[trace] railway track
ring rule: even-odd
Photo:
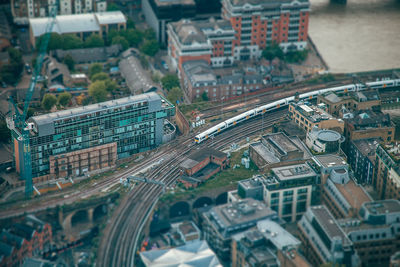
[[[141,233],[142,226],[153,205],[158,199],[161,194],[162,190],[159,185],[149,184],[140,184],[126,196],[115,212],[111,220],[107,225],[98,251],[98,266],[134,266],[135,254],[137,250],[137,246],[136,242]],[[178,166],[186,157],[189,153],[198,148],[211,147],[219,149],[233,142],[237,142],[248,136],[253,135],[265,128],[272,126],[273,123],[280,119],[286,111],[280,110],[268,115],[267,118],[258,117],[238,126],[230,131],[227,131],[220,134],[213,140],[209,140],[199,145],[194,145],[190,139],[178,144],[172,157],[161,166],[150,172],[147,177],[151,179],[156,179],[163,182],[168,186],[173,184],[179,176]],[[264,120],[264,124],[260,124],[260,120]]]

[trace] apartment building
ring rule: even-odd
[[[323,103],[326,105],[326,109],[328,113],[335,116],[339,116],[343,113],[343,109],[356,111],[361,110],[369,110],[373,108],[379,108],[381,104],[381,100],[379,94],[377,90],[365,90],[367,91],[345,92],[340,93],[336,92],[328,92],[317,96],[317,104]]]
[[[359,218],[350,218],[338,220],[338,223],[349,238],[353,243],[355,249],[361,260],[363,266],[389,266],[390,258],[395,252],[400,250],[400,202],[397,200],[390,199],[379,201],[367,202],[362,205]]]
[[[257,225],[257,222],[266,219],[279,220],[277,214],[262,202],[250,198],[239,202],[231,203],[212,207],[211,209],[202,213],[203,223],[203,233],[205,239],[221,260],[227,260],[231,259],[231,244],[233,235],[247,230]]]
[[[55,8],[56,0],[11,0],[11,10],[14,22],[19,25],[29,25],[29,19],[32,18],[48,17],[51,13],[51,10]],[[59,0],[57,8],[57,15],[66,15],[87,13],[96,12],[105,12],[107,9],[107,2],[104,0]]]
[[[359,266],[361,262],[353,243],[337,222],[333,216],[325,206],[322,205],[309,207],[306,212],[298,223],[300,241],[302,241],[302,250],[307,258],[313,266],[319,266],[324,263],[341,264],[345,265],[347,267],[354,267]]]
[[[315,127],[322,129],[329,129],[334,130],[340,133],[343,133],[344,127],[344,120],[335,118],[333,116],[326,112],[324,107],[321,104],[317,106],[301,101],[296,103],[289,103],[289,116],[300,128],[304,129],[307,133]]]
[[[105,38],[110,30],[116,30],[118,31],[126,29],[126,24],[127,20],[121,11],[111,11],[108,12],[66,15],[60,15],[56,16],[54,25],[52,31],[61,35],[64,34],[73,34],[84,40],[92,34],[98,34],[102,37]],[[37,39],[45,33],[47,25],[49,21],[48,17],[42,17],[38,18],[29,18],[29,25],[30,41],[32,46],[35,47]]]
[[[400,147],[397,143],[379,144],[376,150],[376,175],[374,175],[373,185],[377,191],[378,195],[380,199],[396,199],[400,200],[400,170],[399,166],[400,162]]]
[[[70,177],[79,176],[91,171],[109,167],[115,164],[116,159],[126,158],[133,154],[153,148],[162,143],[164,119],[175,114],[174,106],[155,93],[148,93],[90,105],[32,117],[27,121],[30,128],[30,143],[32,170],[32,177]],[[14,137],[14,157],[17,172],[24,176],[24,159],[22,142]]]
[[[336,218],[342,218],[351,217],[357,215],[363,203],[371,201],[373,200],[362,186],[354,182],[353,177],[350,173],[349,166],[340,156],[332,155],[321,155],[313,158],[316,164],[320,168],[323,183],[322,184],[322,204],[324,204]]]
[[[378,146],[381,141],[379,138],[371,138],[367,139],[352,140],[350,143],[350,146],[347,160],[351,167],[354,173],[354,177],[359,183],[363,183],[372,184],[375,171],[376,157],[376,150]]]

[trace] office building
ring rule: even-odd
[[[11,0],[11,11],[13,18],[14,23],[20,25],[28,25],[31,18],[48,17],[50,14],[52,9],[56,3],[56,1],[48,0]],[[58,2],[57,13],[59,15],[66,15],[87,13],[96,12],[105,12],[107,9],[107,2],[104,0],[61,0]]]
[[[202,213],[203,221],[203,233],[205,239],[221,260],[227,260],[231,259],[231,243],[233,235],[247,230],[256,225],[258,221],[266,219],[279,220],[277,214],[262,202],[250,198],[238,202],[221,205],[213,207],[209,210]]]
[[[396,143],[379,144],[376,150],[376,175],[374,175],[373,185],[377,191],[379,199],[396,199],[400,200],[400,145]]]
[[[357,215],[363,203],[371,201],[373,200],[362,186],[354,182],[353,177],[350,173],[348,164],[340,157],[335,155],[326,155],[322,156],[318,156],[314,157],[315,163],[320,166],[323,183],[322,186],[322,202],[336,218],[342,218],[351,217]]]
[[[306,146],[296,137],[289,137],[285,134],[281,132],[277,133],[273,133],[269,134],[263,136],[259,142],[254,143],[250,144],[249,148],[249,152],[251,160],[256,164],[258,168],[263,169],[264,171],[274,167],[299,163],[303,163],[312,156]]]
[[[381,139],[375,138],[365,139],[353,140],[350,142],[350,146],[347,160],[353,171],[355,180],[360,183],[372,184],[375,171],[376,157],[376,150]]]
[[[397,200],[384,200],[364,203],[360,211],[360,218],[350,218],[338,220],[338,223],[343,230],[352,242],[357,253],[361,259],[362,266],[388,266],[392,255],[400,249],[400,202]]]
[[[317,153],[339,153],[340,149],[340,145],[344,140],[341,135],[337,132],[332,130],[321,130],[317,128],[313,128],[307,133],[306,142],[307,146],[313,151]]]
[[[277,212],[279,217],[288,222],[294,222],[299,220],[311,203],[313,191],[317,181],[317,175],[309,165],[305,164],[297,164],[282,167],[272,168],[269,176],[264,179],[264,201],[271,209]]]
[[[114,30],[120,31],[126,29],[126,24],[127,20],[121,11],[110,11],[112,12],[90,13],[86,14],[60,15],[56,16],[54,25],[52,29],[52,32],[60,34],[72,34],[84,40],[92,34],[97,34],[104,38],[107,36],[109,31]],[[45,33],[49,22],[49,17],[43,17],[39,18],[29,18],[29,25],[30,41],[32,46],[35,47],[37,39]]]
[[[238,186],[237,193],[239,197],[243,199],[246,198],[251,198],[262,201],[263,200],[264,192],[264,177],[260,175],[258,175],[245,180],[242,180],[238,182]]]
[[[340,133],[343,133],[344,127],[344,120],[335,118],[333,116],[326,112],[324,107],[322,105],[316,106],[308,103],[302,102],[298,102],[296,103],[289,103],[289,116],[299,127],[303,129],[307,132],[311,131],[315,127],[322,129],[329,129],[334,130]]]
[[[359,111],[352,113],[348,114],[348,117],[344,117],[345,123],[345,127],[344,131],[345,141],[344,151],[348,153],[351,141],[354,140],[374,138],[379,138],[385,142],[390,142],[394,140],[395,132],[395,125],[391,120],[389,114],[385,114],[380,112],[376,112],[371,110],[366,110],[364,111]]]
[[[313,266],[319,266],[324,263],[341,264],[345,265],[347,267],[354,267],[359,266],[361,262],[352,242],[326,207],[322,205],[309,207],[306,212],[298,223],[300,239],[302,242],[302,250],[307,258]]]
[[[97,170],[115,165],[115,160],[128,157],[136,153],[151,149],[162,143],[164,119],[175,114],[174,107],[168,101],[164,100],[156,93],[148,93],[90,105],[32,117],[27,121],[30,128],[30,144],[32,168],[32,177],[54,178],[79,176],[91,171]],[[17,172],[23,174],[23,143],[14,137],[14,154]]]
[[[349,111],[353,111],[364,110],[375,108],[379,108],[381,104],[381,100],[379,94],[377,90],[364,90],[366,91],[344,92],[339,93],[337,92],[329,92],[322,94],[318,95],[317,100],[317,104],[323,103],[326,105],[326,109],[329,114],[336,116],[343,116],[343,110]]]

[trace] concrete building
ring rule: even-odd
[[[264,219],[279,220],[277,214],[262,202],[250,198],[239,202],[226,204],[213,207],[208,211],[202,213],[203,221],[203,232],[205,240],[209,243],[211,247],[216,253],[221,260],[227,260],[231,259],[231,243],[233,235],[244,231],[256,226],[257,222]]]
[[[317,175],[311,167],[306,164],[298,164],[296,165],[291,165],[282,167],[272,168],[269,176],[264,179],[264,201],[271,209],[276,211],[279,217],[288,222],[294,222],[299,220],[311,203],[313,191],[317,182]]]
[[[50,14],[52,9],[57,1],[51,0],[11,0],[11,10],[13,18],[14,23],[20,25],[28,25],[31,18],[48,17]],[[57,15],[66,15],[87,13],[94,12],[105,12],[107,9],[107,2],[103,0],[60,0],[57,9]]]
[[[67,110],[32,117],[27,121],[30,128],[30,142],[32,169],[32,177],[49,177],[49,178],[78,176],[88,172],[112,166],[115,164],[116,159],[126,158],[133,154],[153,148],[162,143],[164,119],[169,116],[173,116],[175,111],[174,106],[155,93],[148,93],[119,99]],[[14,138],[14,154],[17,172],[23,174],[23,143]]]
[[[66,15],[58,15],[55,19],[56,21],[51,31],[60,34],[72,34],[77,36],[82,39],[85,39],[93,34],[98,34],[102,37],[105,38],[110,30],[125,30],[127,20],[121,11],[114,11],[108,12],[82,14]],[[35,47],[37,39],[45,33],[49,21],[49,17],[43,17],[39,18],[30,18],[29,23],[30,41],[32,46]]]
[[[350,146],[347,160],[351,167],[354,173],[354,177],[358,183],[363,183],[372,184],[375,171],[376,157],[376,150],[381,139],[375,138],[371,138],[369,139],[365,139],[353,140],[350,142]]]
[[[342,264],[347,267],[358,266],[361,264],[360,259],[354,247],[352,240],[350,240],[346,234],[326,207],[322,205],[309,207],[307,211],[298,223],[300,239],[302,242],[302,250],[307,258],[313,266],[318,266],[325,263]]]
[[[321,130],[317,128],[313,128],[312,130],[307,133],[306,142],[307,146],[313,151],[317,153],[339,153],[340,145],[344,140],[341,135],[337,132],[332,130]]]
[[[237,193],[239,197],[243,199],[246,198],[251,198],[262,201],[264,196],[264,177],[259,175],[256,176],[245,180],[242,180],[238,182],[238,186]]]
[[[344,92],[340,93],[336,92],[328,92],[317,96],[317,104],[323,103],[326,105],[326,109],[328,113],[332,115],[337,116],[343,115],[342,109],[357,111],[360,110],[365,110],[375,108],[379,108],[381,104],[381,100],[379,94],[377,90],[366,90],[368,91]]]
[[[341,157],[333,155],[326,155],[314,157],[314,161],[321,170],[321,174],[323,182],[322,185],[322,203],[327,206],[331,213],[337,218],[342,218],[351,217],[357,215],[363,203],[366,202],[372,201],[372,199],[362,186],[356,184],[350,175],[349,166]]]
[[[259,142],[254,143],[250,144],[249,148],[249,152],[251,160],[256,164],[258,168],[265,170],[269,170],[270,168],[275,167],[299,163],[304,163],[306,160],[311,158],[311,154],[305,145],[296,137],[289,137],[285,134],[281,132],[277,133],[273,133],[269,134],[263,136]]]
[[[400,249],[400,202],[397,200],[385,200],[381,201],[367,202],[362,205],[360,212],[360,218],[351,218],[338,220],[338,223],[343,230],[354,244],[354,247],[360,257],[362,262],[362,266],[389,266],[390,259],[393,254]]]
[[[232,239],[232,267],[249,266],[262,266],[275,267],[279,266],[286,267],[291,266],[290,263],[294,263],[294,257],[290,257],[290,260],[283,257],[289,250],[292,255],[298,255],[298,263],[302,258],[304,263],[307,263],[298,253],[297,249],[300,245],[300,241],[298,240],[277,223],[269,220],[262,220],[257,223],[257,226],[247,231],[234,235]],[[312,266],[307,264],[301,266]]]
[[[61,62],[67,55],[71,56],[75,63],[76,64],[92,63],[99,62],[105,62],[109,59],[118,57],[122,51],[121,45],[112,45],[107,47],[87,48],[77,49],[63,50],[59,49],[55,50],[55,57]]]
[[[235,60],[244,60],[252,58],[257,58],[261,55],[261,51],[265,48],[267,44],[274,42],[278,43],[284,51],[299,50],[303,50],[307,45],[309,10],[310,4],[308,0],[294,1],[290,0],[280,1],[269,1],[257,0],[249,2],[242,0],[222,0],[222,17],[230,22],[236,33],[235,38],[232,44]]]
[[[344,120],[335,118],[333,116],[326,112],[322,106],[316,106],[303,102],[298,102],[296,103],[289,103],[289,116],[299,127],[303,129],[307,132],[311,131],[315,127],[322,129],[329,129],[334,130],[340,133],[343,133],[344,127]]]
[[[350,113],[348,118],[344,117],[345,123],[344,135],[346,139],[345,142],[345,152],[348,152],[349,147],[352,140],[366,139],[373,138],[379,138],[385,142],[390,142],[394,140],[395,132],[395,125],[391,120],[389,114],[385,114],[380,112],[375,112],[371,110],[367,110],[363,111],[359,111],[354,113]]]
[[[397,143],[379,144],[376,150],[376,174],[374,177],[373,184],[377,192],[380,199],[396,199],[400,200],[400,170],[399,166],[400,162],[400,147]]]
[[[228,165],[229,161],[227,157],[227,154],[214,149],[209,148],[205,148],[192,154],[183,162],[180,165],[182,176],[177,180],[180,182],[187,188],[196,187],[220,171],[224,169]]]

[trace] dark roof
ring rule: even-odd
[[[14,246],[18,248],[21,248],[24,239],[21,237],[14,234],[8,232],[3,229],[3,230],[0,234],[0,241],[8,244],[9,245]]]
[[[11,231],[14,234],[24,238],[28,240],[29,241],[31,240],[34,234],[35,230],[36,229],[27,225],[17,223],[12,226]]]
[[[101,62],[106,61],[110,57],[115,57],[119,55],[122,50],[121,45],[112,45],[108,47],[88,48],[77,49],[65,50],[57,49],[55,52],[55,56],[60,62],[68,53],[72,57],[75,63],[83,63],[100,61]]]
[[[189,158],[196,161],[201,161],[208,157],[213,156],[217,157],[218,158],[223,158],[227,156],[227,154],[223,152],[210,148],[207,147],[192,154],[187,158]]]
[[[381,112],[375,112],[371,110],[361,110],[355,113],[353,118],[347,119],[347,122],[352,125],[357,129],[368,127],[385,127],[392,126],[389,114],[385,114]]]
[[[14,247],[11,246],[1,241],[0,242],[0,256],[2,255],[6,256],[6,257],[11,255],[13,251]]]

